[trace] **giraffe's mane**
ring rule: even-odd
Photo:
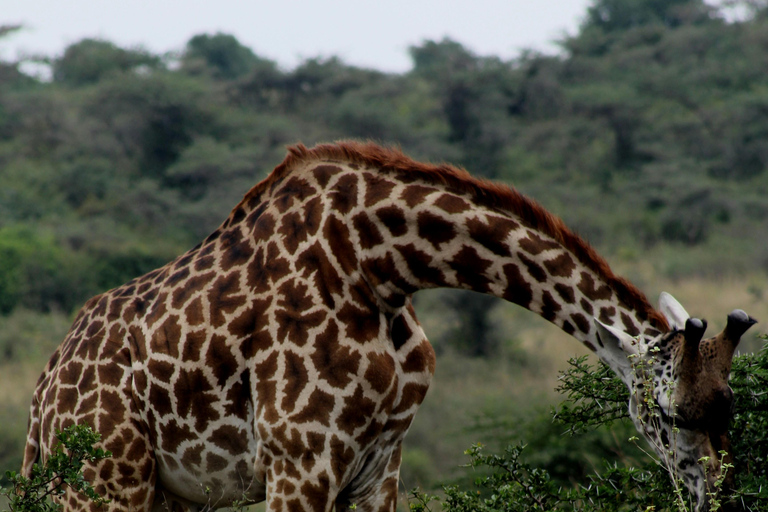
[[[583,239],[571,231],[560,218],[554,215],[537,203],[510,186],[474,177],[466,170],[447,164],[430,164],[418,162],[408,157],[398,149],[383,147],[371,142],[342,141],[335,144],[321,144],[309,149],[301,144],[289,147],[285,160],[264,180],[253,188],[245,197],[243,202],[261,194],[296,168],[313,161],[333,161],[357,164],[365,168],[375,168],[385,173],[406,174],[426,183],[442,185],[456,191],[468,194],[479,203],[488,207],[513,213],[528,227],[546,234],[555,239],[573,254],[582,264],[602,277],[628,307],[646,317],[652,325],[663,332],[669,330],[669,325],[663,315],[652,306],[644,294],[628,280],[614,274],[605,259]]]

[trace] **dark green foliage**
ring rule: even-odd
[[[588,10],[584,28],[588,29],[594,27],[607,31],[620,31],[639,26],[657,23],[672,27],[676,27],[686,22],[706,21],[712,9],[701,0],[596,0]]]
[[[41,311],[60,310],[70,311],[83,299],[77,292],[81,285],[78,281],[78,262],[71,258],[71,254],[58,245],[54,237],[25,226],[12,226],[0,227],[0,314],[10,313],[17,305]]]
[[[258,58],[250,49],[244,46],[232,35],[218,33],[212,36],[206,34],[196,35],[188,41],[183,59],[184,66],[187,70],[191,70],[202,64],[212,70],[214,76],[227,80],[238,78],[250,72],[260,64],[269,62]],[[274,63],[269,63],[274,68]]]
[[[682,263],[660,266],[669,275],[738,273],[765,267],[766,251],[757,234],[768,230],[768,211],[764,198],[768,183],[768,78],[768,22],[764,2],[749,2],[751,17],[730,24],[720,11],[698,0],[595,0],[580,31],[561,42],[565,53],[553,57],[527,52],[512,61],[475,54],[455,40],[426,41],[410,49],[414,69],[399,76],[350,66],[335,57],[308,59],[292,70],[283,70],[226,34],[200,34],[190,39],[176,64],[139,48],[123,49],[107,41],[88,39],[70,45],[62,56],[51,59],[52,83],[21,74],[20,62],[0,62],[0,229],[21,227],[32,232],[25,243],[6,230],[0,245],[14,254],[0,265],[0,311],[6,313],[18,306],[72,311],[85,298],[161,264],[197,243],[218,225],[246,191],[283,159],[285,145],[300,141],[308,145],[345,138],[369,138],[398,145],[417,159],[451,162],[465,166],[475,175],[509,181],[553,211],[603,252],[655,259],[673,252]],[[483,319],[476,315],[473,352],[490,355],[493,342],[481,336]],[[20,265],[18,255],[33,248],[38,255]],[[0,37],[12,37],[17,27],[2,27]],[[466,305],[458,298],[452,309]]]
[[[482,446],[476,445],[465,453],[471,458],[467,467],[486,476],[477,477],[470,488],[455,485],[444,487],[445,498],[437,498],[415,490],[410,494],[411,511],[428,511],[433,500],[441,503],[443,512],[505,512],[531,510],[596,510],[621,512],[639,510],[674,511],[691,509],[684,496],[678,497],[666,469],[648,459],[628,464],[624,461],[603,461],[601,469],[575,481],[564,482],[554,479],[549,470],[524,462],[524,445],[511,446],[501,455],[486,454]],[[731,384],[736,397],[733,422],[730,432],[735,457],[736,489],[732,497],[747,511],[768,511],[768,442],[764,439],[768,424],[768,399],[765,391],[768,387],[768,344],[758,354],[738,356],[734,362]],[[604,427],[618,421],[626,421],[627,390],[623,383],[601,364],[596,367],[579,358],[571,361],[571,368],[562,374],[560,390],[567,398],[554,414],[556,421],[572,434]]]
[[[492,357],[498,352],[500,340],[499,335],[493,324],[490,314],[498,302],[494,297],[463,290],[444,295],[443,300],[449,311],[455,311],[451,329],[444,333],[443,340],[462,353],[472,357]]]
[[[159,58],[141,50],[127,50],[117,47],[111,42],[94,39],[85,39],[68,47],[62,56],[53,62],[53,77],[54,81],[73,86],[83,86],[95,83],[105,77],[130,71],[143,67],[148,68],[159,68],[161,63]]]
[[[90,500],[98,505],[110,502],[97,494],[90,483],[84,478],[83,469],[85,461],[92,462],[111,457],[111,453],[93,446],[102,438],[87,425],[74,425],[56,433],[59,443],[42,466],[35,464],[29,479],[10,470],[5,474],[10,483],[10,489],[0,489],[0,494],[9,498],[10,512],[53,512],[61,509],[61,505],[50,502],[48,497],[64,495],[67,487],[86,496]]]

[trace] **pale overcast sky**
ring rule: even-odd
[[[407,49],[427,39],[439,40],[447,36],[461,43],[479,55],[496,55],[508,60],[527,47],[553,54],[557,49],[553,41],[576,32],[591,0],[327,0],[323,1],[297,0],[242,1],[234,0],[0,0],[0,25],[23,24],[27,28],[0,41],[0,58],[14,59],[31,54],[60,55],[67,45],[87,37],[103,38],[123,47],[140,45],[154,53],[181,50],[188,39],[196,34],[222,32],[232,34],[258,55],[275,60],[285,69],[290,69],[305,58],[336,55],[348,64],[396,72],[408,71],[411,65]]]

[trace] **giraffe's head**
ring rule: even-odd
[[[681,480],[697,502],[697,510],[701,512],[709,509],[709,494],[716,491],[715,483],[720,479],[723,490],[728,490],[733,485],[733,471],[722,473],[721,462],[732,462],[727,429],[732,411],[733,395],[728,383],[734,351],[743,333],[757,322],[742,310],[735,310],[728,315],[726,328],[716,336],[702,340],[707,322],[690,316],[670,294],[662,293],[659,306],[670,326],[670,330],[655,337],[633,337],[616,328],[596,321],[600,342],[610,356],[603,358],[622,379],[630,390],[629,411],[636,428],[645,437],[674,478]]]

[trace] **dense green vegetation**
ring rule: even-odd
[[[556,56],[527,52],[510,61],[477,55],[453,40],[425,41],[410,49],[414,67],[407,73],[391,74],[350,66],[336,58],[308,60],[288,71],[224,34],[195,35],[177,55],[155,55],[140,48],[121,48],[108,41],[85,39],[36,64],[51,72],[46,79],[28,74],[26,62],[0,61],[0,391],[0,469],[19,467],[30,391],[48,354],[63,337],[72,314],[89,297],[158,266],[197,243],[220,223],[240,197],[283,159],[286,145],[301,141],[307,145],[350,137],[400,145],[413,158],[463,165],[474,174],[512,183],[556,213],[639,283],[738,278],[750,283],[747,295],[764,310],[749,312],[759,318],[768,317],[763,297],[768,259],[768,199],[768,6],[760,0],[735,2],[749,13],[735,22],[701,0],[594,0],[578,33],[561,40],[562,53]],[[529,443],[523,458],[548,470],[560,485],[569,485],[603,467],[602,458],[627,466],[646,462],[643,454],[625,445],[633,430],[622,423],[572,439],[562,437],[563,425],[552,424],[545,404],[553,402],[552,377],[567,357],[522,331],[531,319],[473,294],[435,292],[417,300],[423,322],[440,355],[436,382],[411,434],[402,472],[407,486],[431,487],[442,481],[464,479],[455,469],[461,451],[478,438],[496,448],[523,438]],[[700,297],[702,309],[724,292],[713,285],[711,298]],[[0,44],[12,37],[16,27],[0,27]]]

